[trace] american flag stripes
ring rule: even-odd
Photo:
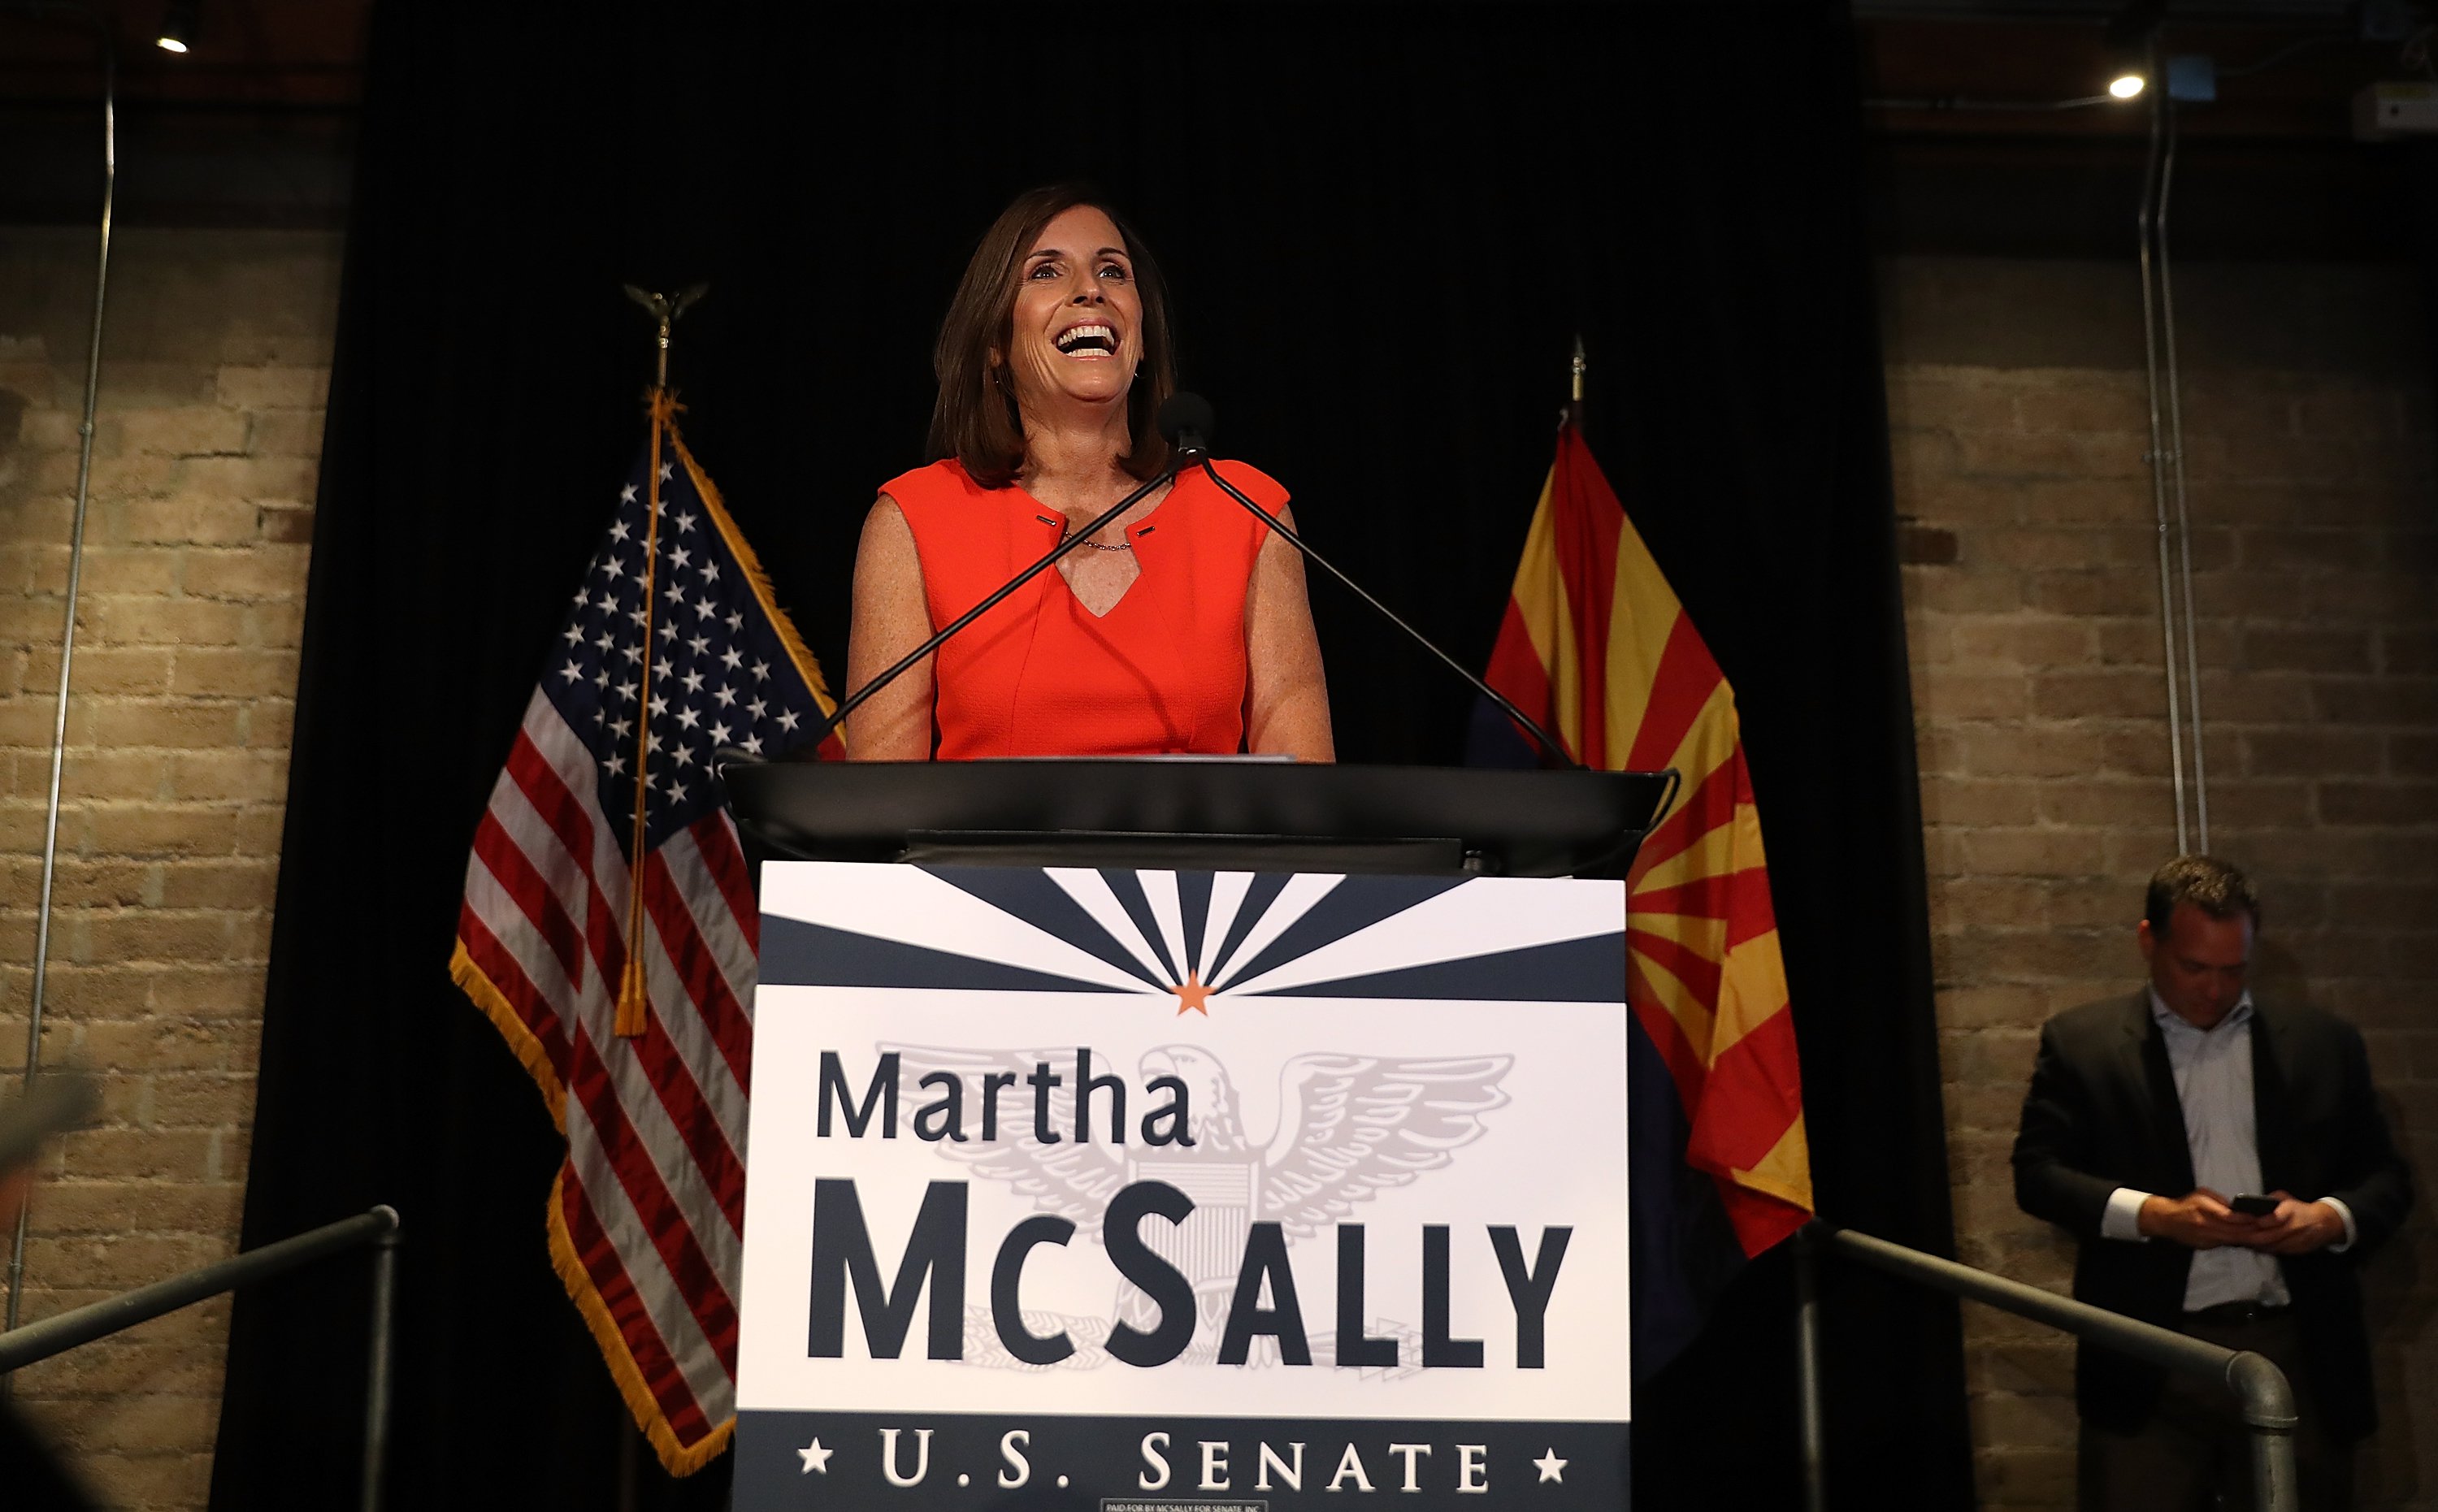
[[[552,1257],[639,1423],[672,1473],[690,1473],[722,1450],[732,1431],[747,1103],[759,919],[745,859],[709,768],[725,746],[772,757],[807,739],[832,707],[816,664],[774,602],[753,555],[675,429],[676,403],[662,391],[652,399],[652,433],[572,605],[475,835],[451,968],[455,980],[493,1021],[537,1081],[568,1142],[547,1211]],[[632,939],[641,941],[642,997],[622,1035],[617,1004]],[[642,854],[640,907],[631,919],[630,857]],[[638,775],[645,829],[637,849]]]

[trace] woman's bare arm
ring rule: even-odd
[[[860,538],[854,574],[846,691],[857,690],[932,634],[916,540],[897,502],[883,493],[870,511]],[[842,728],[848,760],[928,760],[932,750],[934,672],[928,658],[858,707]]]
[[[1302,558],[1282,537],[1269,532],[1259,552],[1247,589],[1246,621],[1248,676],[1247,748],[1257,754],[1289,754],[1307,762],[1334,762],[1334,744],[1324,672],[1308,602]],[[1275,512],[1291,530],[1294,524],[1292,512],[1283,506]]]

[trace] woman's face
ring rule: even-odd
[[[1006,362],[1019,408],[1069,400],[1104,404],[1122,402],[1141,358],[1140,306],[1132,259],[1109,217],[1096,207],[1079,204],[1051,220],[1019,267]]]

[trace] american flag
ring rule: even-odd
[[[569,1147],[547,1210],[552,1257],[637,1419],[671,1473],[690,1473],[721,1451],[733,1426],[747,1103],[759,919],[746,862],[710,766],[722,747],[772,757],[809,738],[832,706],[815,662],[775,603],[753,555],[676,431],[673,400],[655,396],[652,432],[572,604],[476,833],[460,915],[451,976],[501,1030],[539,1083]],[[640,941],[641,988],[619,1011],[630,940]],[[630,915],[629,877],[641,853],[641,907]],[[640,775],[644,835],[635,837]]]

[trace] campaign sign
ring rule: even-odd
[[[734,1507],[1095,1510],[1344,1507],[1613,1509],[1626,1505],[1630,1415],[1624,896],[1618,882],[773,862],[765,869],[746,1214]]]

